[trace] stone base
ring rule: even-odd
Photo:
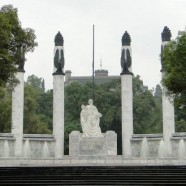
[[[107,157],[101,156],[87,156],[71,157],[66,155],[61,159],[56,159],[52,158],[42,159],[36,158],[38,159],[28,158],[0,158],[0,167],[15,167],[22,166],[20,167],[26,166],[24,167],[35,166],[37,167],[42,166],[157,166],[172,165],[170,166],[179,165],[186,165],[186,158],[181,159],[177,158],[125,158],[122,156],[105,156]]]
[[[117,155],[117,134],[113,131],[108,131],[102,135],[104,136],[102,137],[83,137],[83,134],[78,131],[74,131],[70,133],[69,138],[69,155],[74,157],[81,156],[106,156]]]

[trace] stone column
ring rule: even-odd
[[[53,75],[53,133],[55,137],[56,141],[55,146],[55,157],[58,158],[62,158],[62,157],[64,153],[64,75],[60,75],[60,74],[58,75]]]
[[[17,157],[21,157],[22,156],[23,146],[23,118],[24,100],[24,72],[22,71],[18,72],[17,71],[16,77],[19,81],[19,84],[17,84],[12,93],[12,131],[11,131],[15,139],[14,151],[14,155]]]
[[[58,32],[58,33],[55,37],[54,60],[54,64],[53,83],[53,133],[55,137],[56,142],[55,143],[55,158],[62,158],[64,154],[64,75],[65,75],[63,71],[64,66],[63,39],[63,38],[60,32]]]
[[[167,156],[171,156],[171,144],[170,139],[175,131],[175,123],[174,110],[174,106],[173,101],[170,101],[166,95],[166,88],[162,86],[162,102],[163,120],[163,133],[164,141],[166,148],[166,154]],[[164,27],[164,29],[161,35],[162,37],[161,54],[162,54],[164,48],[170,40],[171,36],[171,33],[168,27]],[[161,58],[161,63],[163,63],[163,58]],[[161,71],[162,73],[162,70]]]
[[[132,81],[132,76],[133,78],[132,69],[131,50],[130,44],[131,40],[129,34],[126,32],[125,32],[122,38],[121,65],[122,69],[121,76],[121,91],[122,111],[122,153],[124,157],[131,157],[131,139],[133,132],[133,100]]]

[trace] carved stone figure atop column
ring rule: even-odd
[[[99,124],[100,122],[100,118],[102,115],[103,114],[99,113],[96,107],[96,106],[93,105],[93,100],[91,99],[90,98],[88,102],[90,104],[86,105],[83,105],[81,106],[82,110],[80,114],[80,120],[82,128],[83,133],[83,137],[103,137]]]
[[[162,33],[161,32],[162,42],[165,41],[170,41],[172,34],[171,36],[171,32],[170,29],[166,26],[165,26]]]
[[[55,48],[54,61],[54,67],[56,68],[56,72],[53,73],[57,74],[60,74],[65,75],[63,71],[64,67],[64,56],[63,45],[64,41],[62,36],[60,32],[59,31],[55,37],[55,41],[54,39],[55,44]]]
[[[58,32],[55,37],[54,43],[55,41],[55,46],[63,46],[64,42],[63,38],[60,32]]]
[[[131,40],[131,39],[129,34],[126,30],[122,37],[122,46],[130,46]]]
[[[125,51],[123,48],[121,56],[121,63],[122,71],[121,75],[131,73],[129,70],[129,69],[131,65],[131,58],[130,54],[129,49],[126,49],[126,53],[125,55]]]
[[[131,39],[130,36],[126,30],[122,37],[122,47],[121,60],[121,64],[122,70],[121,75],[126,74],[132,74],[130,67],[131,69],[132,62],[130,48]]]

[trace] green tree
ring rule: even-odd
[[[163,77],[162,81],[164,86],[168,88],[168,93],[172,95],[176,98],[180,99],[180,101],[184,101],[185,104],[186,102],[186,62],[185,64],[186,58],[186,32],[181,32],[176,39],[176,40],[171,41],[165,48],[163,52],[163,62],[162,67],[163,73]]]
[[[168,90],[167,92],[168,96],[173,97],[174,99],[176,115],[176,131],[186,131],[186,79],[186,31],[182,31],[184,32],[179,32],[179,33],[178,37],[174,40],[171,41],[165,48],[163,52],[163,65],[162,63],[163,76],[162,80],[163,84],[167,89]]]
[[[11,102],[11,92],[5,88],[0,87],[0,132],[4,132],[6,133],[11,131],[11,113],[12,109]]]
[[[45,90],[43,83],[43,79],[38,77],[34,75],[29,75],[31,76],[28,76],[27,80],[27,84],[30,85],[35,88],[38,92],[39,93],[43,93]]]
[[[30,75],[32,76],[28,76],[27,81],[25,84],[25,89],[24,114],[24,132],[27,133],[51,133],[52,129],[52,91],[47,91],[46,93],[44,92],[43,79],[38,77],[34,75]]]
[[[30,85],[29,84],[25,84],[24,99],[24,133],[31,134],[37,133],[35,134],[42,133],[51,133],[51,132],[48,128],[48,123],[41,119],[40,115],[37,114],[37,110],[39,106],[38,103],[38,99],[39,95],[36,89]]]
[[[140,76],[137,76],[133,78],[133,95],[134,93],[133,102],[133,107],[134,127],[134,133],[138,134],[141,133],[141,134],[146,133],[153,133],[162,132],[162,124],[161,120],[160,113],[158,110],[159,107],[156,102],[151,91],[146,87],[143,84],[142,80],[140,80]]]
[[[162,90],[160,85],[158,85],[160,84],[156,85],[154,96],[154,98],[156,105],[154,112],[154,115],[153,113],[152,117],[154,128],[154,132],[161,133],[163,132],[163,120],[162,116],[163,118],[162,107]]]
[[[176,98],[175,101],[175,105],[174,103],[175,107],[175,128],[176,132],[186,132],[186,106],[184,104],[180,103],[180,99],[179,102]]]
[[[34,75],[30,75],[29,77],[28,75],[27,81],[26,83],[27,87],[32,87],[36,95],[35,95],[34,99],[37,104],[37,106],[35,110],[35,113],[40,120],[41,121],[45,123],[47,123],[47,127],[51,132],[52,130],[52,122],[53,114],[52,109],[53,105],[53,91],[51,90],[47,90],[49,91],[45,92],[44,82],[43,78],[40,78]]]
[[[0,69],[0,86],[5,86],[7,83],[12,84],[15,82],[15,74],[18,70],[17,66],[19,66],[23,57],[22,56],[28,52],[33,51],[35,46],[37,46],[37,44],[35,41],[36,35],[35,37],[34,30],[30,28],[23,29],[22,27],[18,17],[18,10],[11,5],[6,5],[1,7],[0,12],[0,64],[1,68]]]
[[[37,101],[38,102],[38,106],[36,111],[36,115],[37,113],[39,117],[42,122],[47,123],[47,127],[51,132],[53,129],[53,90],[49,90],[45,92],[39,94]]]
[[[42,78],[38,78],[37,76],[33,75],[29,76],[28,76],[27,82],[25,82],[24,95],[24,133],[51,133],[52,131],[52,117],[53,91],[51,90],[46,91],[48,92],[44,92],[43,82]],[[11,91],[6,88],[2,87],[0,87],[0,132],[10,132],[11,130],[11,105],[12,101],[11,98]]]

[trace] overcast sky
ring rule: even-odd
[[[186,23],[186,0],[0,0],[0,6],[8,4],[11,4],[18,9],[19,18],[23,28],[29,27],[34,29],[37,37],[38,47],[36,47],[34,52],[26,55],[27,61],[25,67],[25,79],[32,74],[45,79],[46,89],[51,89],[52,85],[54,38],[59,30],[64,37],[65,61],[65,70],[71,70],[73,76],[77,76],[92,75],[92,25],[95,24],[95,69],[100,69],[100,62],[102,59],[102,68],[108,70],[110,75],[119,75],[121,71],[120,63],[121,47],[121,39],[124,32],[127,30],[131,37],[132,57],[132,62],[133,74],[142,76],[140,77],[149,88],[155,87],[160,81],[160,57],[161,33],[165,25],[168,26],[172,33],[172,39],[175,39],[179,30],[184,30]]]

